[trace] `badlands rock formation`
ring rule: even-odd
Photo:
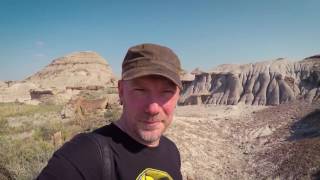
[[[72,98],[64,107],[60,115],[64,118],[75,118],[82,119],[85,117],[84,116],[99,112],[100,111],[105,111],[106,109],[110,109],[115,106],[119,106],[119,98],[118,94],[112,93],[114,94],[108,94],[104,92],[99,94],[104,94],[97,97],[91,98],[86,97],[82,95],[77,95]],[[97,94],[97,92],[94,93]]]
[[[30,92],[30,89],[34,89],[39,87],[38,86],[32,83],[25,82],[21,81],[23,82],[18,82],[14,83],[9,86],[6,84],[0,86],[0,102],[23,102],[31,100]]]
[[[309,101],[320,99],[320,55],[310,57],[298,62],[291,62],[282,58],[271,61],[261,62],[255,64],[235,65],[225,64],[217,67],[209,72],[196,73],[193,81],[187,80],[183,81],[184,87],[180,101],[180,104],[221,104],[234,105],[240,103],[255,105],[276,105],[297,99],[305,99]]]
[[[14,81],[0,82],[0,102],[19,102],[35,104],[46,101],[50,101],[50,103],[61,104],[65,103],[73,96],[84,90],[89,90],[93,91],[112,86],[115,86],[116,80],[109,65],[106,60],[98,54],[94,52],[84,51],[86,52],[78,52],[53,60],[53,62],[40,71],[24,80],[15,82]]]
[[[2,81],[0,81],[0,87],[5,87],[6,85],[6,83]]]
[[[55,59],[52,63],[47,66],[42,70],[31,76],[26,79],[26,81],[31,82],[38,85],[42,88],[47,89],[66,89],[66,87],[76,87],[99,86],[107,86],[114,85],[115,81],[115,78],[110,67],[105,59],[95,52],[85,51],[83,52],[78,52],[70,54],[66,56]]]

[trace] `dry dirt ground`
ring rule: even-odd
[[[183,179],[196,180],[233,179],[320,179],[320,102],[311,103],[295,102],[289,104],[284,104],[277,106],[249,106],[245,105],[229,106],[202,105],[198,106],[181,106],[177,107],[176,113],[173,124],[166,134],[176,143],[181,153],[182,165]]]

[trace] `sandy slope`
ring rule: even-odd
[[[293,142],[285,140],[290,136],[292,122],[296,122],[319,107],[319,104],[307,105],[309,104],[294,103],[296,104],[288,104],[275,107],[238,105],[236,106],[216,106],[212,105],[188,106],[178,107],[173,125],[167,133],[168,136],[176,142],[181,152],[182,162],[182,170],[185,179],[207,180],[218,179],[262,179],[267,178],[294,179],[297,177],[309,179],[313,173],[320,169],[320,165],[312,164],[307,165],[298,173],[291,172],[287,167],[294,166],[294,162],[289,161],[295,155],[290,153],[282,156],[278,155],[280,150],[285,153],[287,149],[297,149],[296,154],[301,153],[298,147],[300,142]],[[311,151],[317,151],[320,152],[320,146],[310,147]],[[311,152],[307,158],[314,158],[320,161],[320,157],[313,155]],[[288,161],[289,164],[285,165],[277,163],[281,161]],[[320,138],[316,137],[313,141],[320,144]]]

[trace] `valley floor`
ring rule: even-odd
[[[176,142],[181,153],[183,174],[185,179],[204,180],[225,179],[315,179],[320,176],[320,102],[311,104],[302,102],[295,102],[288,104],[283,104],[279,106],[249,106],[245,105],[229,106],[216,106],[212,105],[190,106],[178,106],[173,126],[168,130],[167,135]]]

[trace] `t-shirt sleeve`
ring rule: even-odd
[[[53,157],[49,160],[48,164],[42,171],[39,175],[37,179],[40,180],[53,180],[60,179],[58,180],[69,179],[78,180],[87,179],[100,179],[101,174],[102,160],[102,156],[99,147],[95,141],[87,134],[79,134],[70,141],[66,143],[58,150],[54,153]]]
[[[76,179],[80,180],[84,179],[81,174],[82,173],[78,171],[76,167],[75,167],[66,159],[62,156],[55,154],[53,156],[48,163],[48,164],[42,171],[38,177],[37,180],[51,180]]]

